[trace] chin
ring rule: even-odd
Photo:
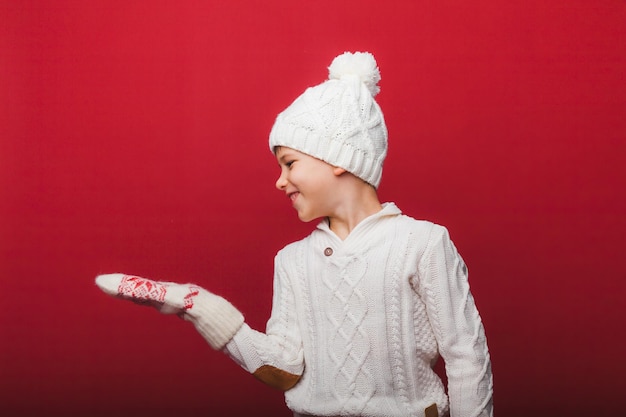
[[[311,222],[315,218],[304,216],[302,216],[298,215],[300,221],[301,221],[305,223]]]
[[[302,213],[298,212],[298,217],[300,220],[301,221],[307,223],[312,221],[320,217],[321,216],[314,216],[305,214],[307,213]]]

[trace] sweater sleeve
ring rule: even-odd
[[[295,295],[286,274],[279,261],[280,253],[276,258],[273,291],[273,299],[270,319],[268,320],[265,333],[259,332],[244,324],[225,347],[224,352],[243,368],[254,375],[258,379],[271,386],[283,390],[287,390],[293,387],[299,380],[304,369],[304,359],[302,341],[296,315]]]
[[[490,359],[483,325],[469,287],[466,265],[453,244],[446,229],[437,225],[431,235],[428,247],[420,265],[422,291],[426,294],[427,311],[438,343],[441,356],[444,360],[448,383],[451,417],[489,417],[493,415],[492,398],[493,386]]]

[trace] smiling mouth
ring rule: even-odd
[[[292,192],[288,194],[288,198],[293,202],[296,200],[299,194],[299,192],[295,191],[297,192]]]

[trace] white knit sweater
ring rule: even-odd
[[[492,416],[492,379],[489,354],[482,324],[469,289],[466,266],[457,252],[444,227],[403,215],[393,203],[387,203],[380,212],[363,220],[343,242],[332,232],[324,220],[307,238],[284,247],[276,256],[272,313],[264,334],[244,324],[224,350],[247,371],[254,372],[264,366],[280,369],[291,375],[302,376],[294,386],[285,392],[287,406],[298,416],[425,416],[424,410],[435,403],[440,417],[449,411],[452,417]],[[449,400],[441,380],[431,369],[440,354],[445,359]]]

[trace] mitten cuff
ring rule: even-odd
[[[221,350],[234,336],[244,323],[244,318],[241,312],[237,309],[229,302],[223,298],[205,290],[199,289],[199,293],[193,298],[193,306],[186,311],[185,318],[193,323],[197,330],[211,346],[214,350]]]

